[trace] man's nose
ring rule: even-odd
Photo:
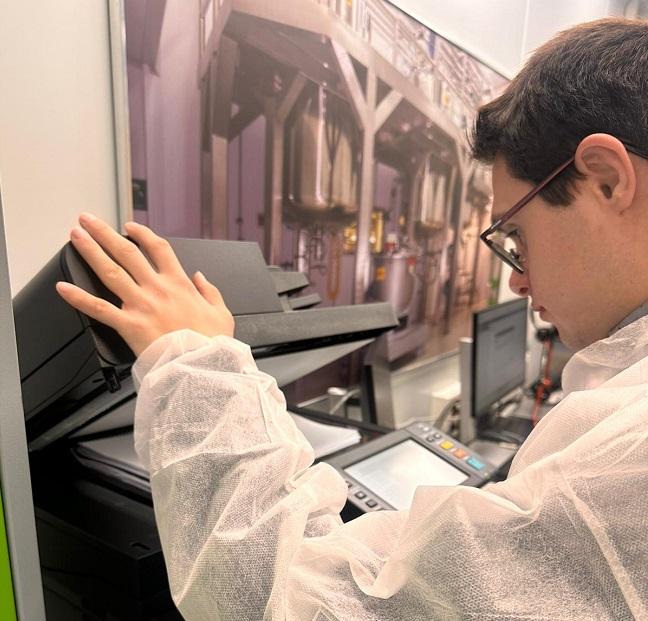
[[[528,297],[530,293],[530,285],[527,271],[521,274],[515,270],[512,270],[509,280],[509,286],[513,293],[521,297]]]

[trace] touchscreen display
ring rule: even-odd
[[[406,440],[398,444],[345,468],[345,471],[363,485],[397,509],[404,510],[410,507],[416,487],[423,485],[434,486],[452,486],[460,484],[469,478],[468,476],[452,465],[425,448],[413,440]]]

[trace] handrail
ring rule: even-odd
[[[478,61],[442,38],[433,33],[382,0],[302,0],[327,7],[332,17],[338,20],[371,46],[403,75],[414,83],[427,97],[446,110],[461,126],[490,93],[490,87],[480,68]],[[201,53],[209,47],[209,38],[223,0],[200,0],[200,45]]]

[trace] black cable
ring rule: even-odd
[[[477,435],[480,440],[487,440],[499,443],[504,443],[513,444],[519,447],[524,443],[525,439],[519,435],[509,431],[503,430],[496,431],[492,430],[484,430]]]

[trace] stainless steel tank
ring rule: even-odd
[[[434,165],[434,161],[432,157],[428,155],[424,170],[423,178],[421,184],[421,214],[420,221],[426,224],[436,224],[445,220],[446,216],[447,194],[447,177],[438,170]]]
[[[403,315],[408,310],[411,303],[415,285],[415,272],[417,261],[417,256],[415,252],[406,249],[402,249],[392,253],[390,252],[372,256],[372,278],[367,297],[371,300],[390,302],[395,312],[399,316]]]
[[[286,133],[286,174],[284,180],[284,205],[291,214],[320,214],[348,216],[357,213],[359,200],[360,149],[359,130],[355,126],[348,104],[337,96],[327,91],[325,87],[313,85],[298,101],[288,121]]]

